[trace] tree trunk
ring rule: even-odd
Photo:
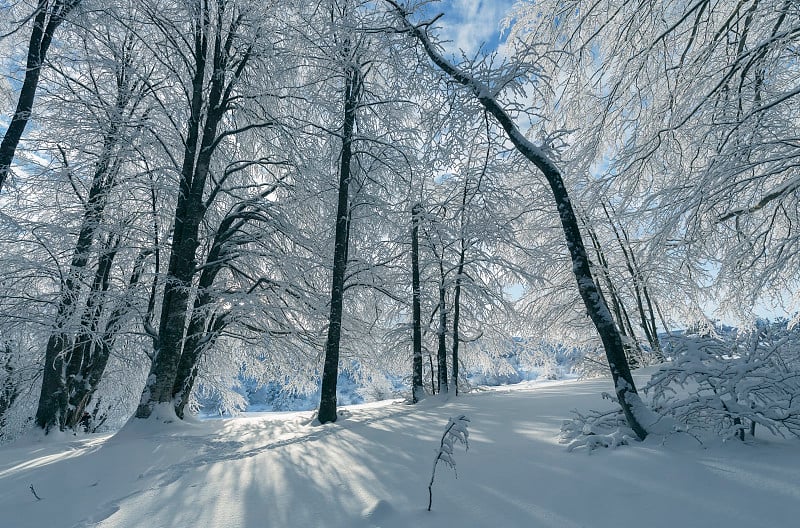
[[[598,268],[608,291],[608,296],[603,293],[601,284],[597,283],[598,292],[607,306],[609,298],[611,302],[612,315],[622,340],[630,366],[635,369],[639,363],[640,347],[638,339],[632,327],[622,299],[619,295],[618,291],[611,279],[607,261],[598,237],[586,220],[581,220],[589,237],[598,260]]]
[[[439,324],[437,332],[438,341],[437,360],[437,382],[440,393],[449,391],[448,381],[447,350],[446,341],[447,329],[446,291],[445,276],[443,262],[444,255],[443,255],[439,262],[440,273],[439,294]]]
[[[32,113],[34,100],[40,77],[42,66],[56,30],[73,8],[80,4],[80,0],[39,0],[33,21],[33,27],[28,47],[25,76],[12,119],[0,145],[0,192],[5,183],[19,143]]]
[[[42,387],[36,417],[36,424],[47,432],[56,424],[62,431],[67,421],[66,413],[69,402],[69,375],[74,376],[79,368],[80,357],[68,357],[71,367],[63,363],[69,350],[76,353],[75,344],[67,327],[77,310],[75,303],[79,297],[96,234],[102,222],[109,195],[117,182],[118,158],[115,153],[120,143],[120,129],[123,125],[121,120],[132,99],[126,65],[124,63],[117,77],[117,89],[115,105],[112,119],[104,136],[102,149],[94,170],[81,224],[68,274],[61,287],[54,329],[47,343]],[[99,259],[94,284],[99,287],[98,279],[103,273],[103,266],[107,264],[109,273],[111,262],[104,264],[102,255]],[[93,290],[86,302],[95,302],[92,298]]]
[[[197,366],[203,351],[213,344],[224,322],[222,318],[218,319],[212,316],[208,312],[215,299],[211,292],[212,287],[217,275],[222,268],[221,262],[224,257],[222,247],[224,242],[217,237],[206,261],[216,264],[207,264],[201,275],[190,321],[172,389],[172,398],[177,416],[182,418],[197,376]],[[219,321],[219,325],[208,326],[209,321]],[[219,326],[215,330],[212,326]]]
[[[460,313],[460,304],[467,243],[465,233],[465,224],[466,206],[471,199],[468,201],[469,178],[466,178],[464,184],[460,216],[461,230],[460,239],[459,260],[456,272],[453,307],[453,328],[452,359],[452,377],[455,394],[458,395],[459,391],[458,387],[459,367],[459,351],[460,337],[459,333]],[[478,188],[487,168],[490,150],[487,147],[487,153],[480,179],[478,181]]]
[[[173,399],[176,415],[181,419],[185,418],[186,407],[198,375],[199,361],[203,353],[214,345],[226,323],[224,315],[204,315],[203,309],[209,300],[205,296],[196,302],[197,311],[192,316],[187,333],[184,346],[184,351],[181,358],[173,387]]]
[[[170,402],[182,351],[183,339],[193,280],[196,270],[196,251],[199,245],[199,226],[204,212],[201,208],[202,198],[202,191],[207,170],[205,166],[204,174],[194,173],[196,183],[202,181],[200,185],[181,193],[179,197],[175,215],[175,224],[172,247],[164,290],[161,315],[158,333],[158,349],[154,351],[154,357],[146,385],[136,414],[137,418],[148,418],[156,404]],[[187,180],[182,177],[182,184]]]
[[[92,334],[86,335],[77,341],[88,345],[82,355],[84,359],[80,373],[80,383],[73,383],[69,389],[70,399],[70,411],[65,425],[69,428],[76,428],[83,414],[90,405],[94,394],[103,376],[116,340],[122,327],[124,316],[131,311],[131,297],[143,274],[145,261],[154,251],[146,249],[140,252],[135,261],[124,300],[112,310],[100,335]],[[93,316],[93,328],[98,328],[102,310],[98,310]],[[106,283],[103,292],[108,288]],[[105,278],[106,282],[108,277],[107,272]]]
[[[433,363],[433,359],[431,354],[428,354],[430,372],[431,382],[431,394],[435,394],[437,393],[435,380],[435,371]]]
[[[643,405],[639,397],[625,356],[623,344],[608,308],[602,300],[592,277],[588,259],[576,216],[560,171],[543,151],[527,140],[492,94],[492,90],[448,62],[435,48],[421,27],[413,25],[407,19],[408,14],[393,0],[387,0],[398,11],[405,25],[405,29],[419,40],[431,60],[455,81],[469,89],[482,105],[498,122],[505,131],[515,148],[540,170],[549,184],[559,216],[572,263],[572,268],[582,300],[604,346],[617,397],[628,424],[639,438],[644,439],[648,433],[635,415],[635,406]]]
[[[337,384],[344,288],[349,240],[349,186],[351,179],[352,142],[361,87],[361,77],[357,66],[351,65],[346,70],[344,101],[344,119],[340,160],[339,182],[331,292],[331,302],[328,331],[325,348],[325,356],[322,377],[320,405],[318,415],[320,423],[336,422],[337,416],[337,397],[336,390]]]
[[[103,311],[103,298],[109,287],[110,275],[113,262],[117,253],[119,241],[113,242],[109,239],[98,261],[97,269],[86,301],[86,305],[81,319],[80,332],[75,339],[71,350],[67,357],[67,362],[65,370],[65,389],[68,399],[68,406],[65,410],[62,428],[74,428],[78,423],[88,402],[88,394],[93,391],[90,381],[87,376],[88,371],[92,370],[91,364],[98,359],[97,354],[103,355],[98,345],[98,331]]]
[[[459,347],[460,337],[459,333],[460,311],[460,305],[462,285],[462,277],[464,269],[464,265],[466,249],[463,238],[461,239],[462,245],[460,253],[454,290],[453,313],[453,332],[452,355],[452,376],[453,386],[456,396],[459,392],[458,384],[459,368]]]
[[[412,247],[411,251],[412,271],[412,347],[413,351],[412,388],[412,400],[414,404],[424,398],[422,359],[421,309],[420,275],[419,266],[419,216],[422,210],[421,204],[417,203],[412,207],[412,224],[411,237]]]
[[[65,356],[74,346],[68,327],[71,319],[75,316],[77,308],[76,304],[87,268],[95,236],[102,219],[109,193],[114,184],[113,170],[111,164],[112,153],[119,139],[116,124],[112,124],[110,132],[105,137],[102,153],[94,174],[80,229],[67,276],[62,283],[55,321],[55,327],[48,340],[45,352],[45,361],[42,385],[36,418],[36,424],[47,432],[54,426],[63,429],[68,401]]]
[[[178,200],[175,213],[172,245],[164,289],[160,322],[150,372],[136,414],[137,418],[148,419],[156,405],[172,402],[183,349],[184,333],[187,325],[193,280],[197,273],[196,254],[199,243],[199,227],[206,213],[204,194],[212,158],[218,142],[218,127],[228,107],[231,84],[226,85],[226,75],[212,75],[208,95],[205,89],[205,72],[209,65],[217,72],[225,72],[233,39],[230,33],[224,43],[222,37],[222,20],[225,4],[221,2],[218,6],[216,27],[212,27],[209,4],[203,4],[198,16],[194,37],[193,49],[194,65],[187,139],[185,145]],[[238,64],[234,79],[241,75],[247,61],[248,54]],[[210,35],[214,39],[212,64],[207,64]],[[239,22],[234,21],[231,26],[232,33]]]
[[[9,410],[16,400],[20,393],[20,389],[13,354],[10,345],[7,343],[3,345],[3,365],[2,369],[6,375],[0,388],[0,438],[2,438],[6,424],[6,417]]]

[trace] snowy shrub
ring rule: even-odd
[[[797,328],[791,329],[783,322],[772,323],[760,322],[754,330],[714,336],[685,335],[670,342],[673,361],[656,372],[645,390],[650,394],[656,411],[672,417],[689,431],[712,431],[725,439],[736,438],[744,441],[746,433],[754,436],[756,425],[761,425],[774,434],[800,436],[800,333]]]
[[[614,448],[621,445],[626,445],[637,438],[636,434],[628,427],[627,422],[621,409],[619,408],[610,411],[602,412],[591,410],[585,415],[573,409],[574,418],[562,422],[560,437],[560,443],[567,444],[567,451],[584,449],[590,452],[598,448]],[[615,400],[612,396],[604,393],[604,397]]]
[[[0,353],[0,369],[0,437],[2,436],[6,420],[6,415],[18,396],[20,391],[19,385],[16,372],[17,368],[16,359],[9,344],[4,344],[2,347],[2,353]]]
[[[30,356],[23,347],[27,347],[27,343],[23,344],[10,340],[0,345],[0,444],[12,441],[17,438],[32,422],[32,417],[35,412],[40,380],[40,366],[34,361],[29,360]]]
[[[571,374],[575,365],[585,353],[584,348],[534,338],[501,336],[496,338],[485,338],[465,346],[466,352],[462,358],[463,364],[461,375],[465,376],[471,386],[487,385],[492,386],[510,384],[539,379],[561,379]]]
[[[441,439],[439,448],[434,462],[430,481],[428,487],[429,496],[428,511],[431,511],[432,501],[432,487],[434,483],[436,469],[439,461],[443,461],[447,466],[454,470],[457,478],[455,459],[453,458],[455,442],[460,442],[468,451],[468,424],[470,421],[465,415],[461,415],[456,418],[449,418],[448,423]]]

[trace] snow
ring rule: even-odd
[[[114,436],[94,435],[38,440],[28,437],[0,449],[0,526],[17,528],[128,527],[346,527],[533,526],[554,528],[640,526],[672,528],[676,526],[777,527],[794,526],[800,513],[800,442],[767,437],[746,444],[736,441],[701,444],[687,435],[652,435],[644,442],[607,449],[569,452],[558,440],[562,420],[570,417],[570,409],[610,409],[613,404],[599,396],[613,388],[610,380],[587,381],[530,382],[446,398],[430,397],[414,407],[396,400],[344,408],[337,423],[315,426],[312,412],[248,413],[232,419],[184,422],[138,421]],[[426,512],[431,465],[449,418],[469,416],[470,450],[457,452],[458,478],[449,470],[437,475],[432,512]],[[31,485],[42,500],[34,498]]]

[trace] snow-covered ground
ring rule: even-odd
[[[656,438],[611,450],[569,452],[557,441],[561,421],[570,416],[570,409],[609,408],[599,395],[611,389],[609,380],[528,383],[467,394],[445,401],[432,398],[415,407],[393,401],[345,408],[338,423],[321,426],[312,424],[313,412],[250,414],[231,419],[125,429],[115,436],[70,437],[43,441],[21,440],[0,449],[0,526],[6,528],[113,527],[177,528],[280,527],[589,527],[594,528],[626,526],[760,528],[797,526],[800,514],[800,441],[764,438],[753,443],[701,444],[687,435]],[[427,485],[440,438],[449,417],[462,414],[470,418],[470,450],[455,449],[458,478],[440,463],[434,487],[432,512],[427,512]]]

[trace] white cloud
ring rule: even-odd
[[[473,55],[482,44],[486,49],[491,50],[495,48],[498,41],[500,23],[514,3],[514,0],[444,0],[437,7],[444,13],[444,17],[439,21],[442,27],[441,38],[448,41],[445,45],[449,52],[459,54],[461,49],[468,55]]]

